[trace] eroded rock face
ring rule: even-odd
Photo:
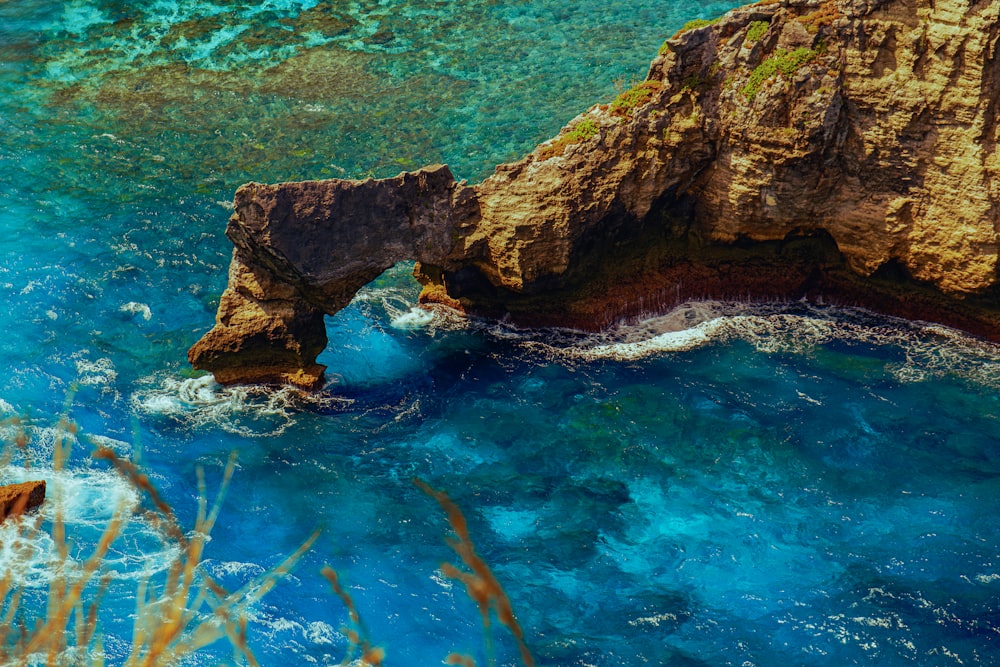
[[[315,361],[327,342],[323,315],[343,309],[359,289],[399,261],[414,259],[438,264],[444,263],[466,221],[475,219],[476,204],[471,189],[456,182],[446,166],[433,166],[390,179],[359,181],[339,180],[268,185],[249,183],[236,192],[234,211],[226,232],[235,247],[229,271],[229,284],[223,293],[214,326],[188,353],[193,367],[212,371],[220,383],[287,383],[310,389],[322,385],[324,368]]]
[[[236,248],[229,269],[229,283],[221,298],[214,327],[188,351],[188,359],[196,369],[212,370],[217,381],[224,384],[249,383],[293,384],[308,389],[318,388],[323,382],[324,367],[316,363],[316,359],[326,346],[327,339],[322,310],[305,299],[297,289],[248,257],[242,249]]]
[[[455,183],[445,167],[435,167],[378,181],[329,181],[240,188],[228,233],[237,248],[216,327],[190,352],[193,365],[212,370],[222,382],[287,381],[314,387],[322,376],[314,358],[324,342],[321,315],[341,309],[361,286],[400,259],[416,259],[425,299],[530,324],[556,324],[592,328],[698,297],[796,298],[812,296],[864,305],[893,314],[940,321],[1000,340],[1000,300],[997,288],[1000,108],[1000,3],[984,0],[788,0],[736,9],[711,26],[684,31],[668,40],[651,66],[647,81],[607,105],[594,106],[518,163],[498,166],[495,174],[473,188]]]
[[[45,501],[46,481],[32,481],[22,483],[0,486],[0,522],[9,517],[16,516],[40,506]]]
[[[980,308],[996,304],[998,193],[997,111],[1000,75],[997,59],[1000,3],[956,0],[886,0],[882,2],[790,2],[755,5],[731,12],[715,25],[684,32],[669,40],[651,66],[647,82],[610,105],[593,107],[519,163],[504,166],[477,188],[483,217],[474,236],[487,252],[470,254],[474,265],[496,291],[487,299],[473,281],[445,272],[444,283],[473,310],[508,311],[525,322],[603,325],[615,317],[641,312],[640,296],[655,305],[698,296],[791,296],[822,292],[892,312],[938,320],[935,311],[964,304],[975,310],[950,321],[990,335],[997,319]],[[790,273],[772,245],[812,238],[809,254],[823,261],[794,262]],[[564,308],[554,313],[548,295],[559,291]]]

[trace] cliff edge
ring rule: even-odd
[[[397,261],[415,259],[424,299],[490,317],[505,316],[524,324],[601,328],[623,317],[655,312],[690,298],[824,299],[952,325],[1000,341],[1000,292],[997,287],[1000,66],[1000,3],[984,0],[785,0],[745,6],[714,21],[693,22],[665,42],[642,83],[575,118],[554,138],[475,186],[455,182],[445,166],[429,167],[391,179],[242,186],[226,233],[236,247],[215,327],[188,353],[193,366],[212,371],[220,382],[287,382],[313,388],[323,381],[315,359],[326,343],[321,315],[341,309],[359,288]]]

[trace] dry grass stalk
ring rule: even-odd
[[[165,583],[158,587],[150,579],[139,583],[131,650],[125,664],[131,667],[176,664],[203,647],[222,638],[230,640],[237,658],[254,667],[258,664],[247,642],[246,608],[271,590],[311,546],[319,534],[314,534],[284,562],[234,593],[229,593],[202,571],[200,565],[207,540],[216,522],[235,467],[235,457],[230,457],[217,498],[209,511],[203,472],[198,470],[199,499],[197,517],[191,538],[182,530],[175,514],[146,476],[131,462],[122,459],[109,449],[98,449],[94,457],[109,462],[140,494],[151,502],[153,509],[118,508],[83,565],[75,567],[70,558],[62,498],[56,493],[51,530],[55,553],[45,615],[30,628],[25,626],[22,604],[23,595],[11,572],[5,572],[0,582],[0,664],[81,664],[104,665],[103,639],[98,631],[98,612],[111,578],[101,572],[108,552],[133,511],[139,513],[156,526],[165,542],[178,546],[180,554],[167,571]],[[31,545],[43,537],[42,517],[18,517],[13,548],[27,559],[31,557]],[[59,472],[65,467],[77,428],[64,418],[58,426],[52,458],[53,471]],[[13,440],[25,461],[29,461],[26,437],[22,442],[23,428]],[[7,464],[12,459],[8,446],[0,460]],[[97,585],[89,603],[83,599]]]
[[[469,596],[478,606],[483,624],[488,664],[492,667],[495,663],[492,641],[490,609],[494,611],[500,623],[507,627],[519,645],[522,663],[527,667],[534,667],[535,663],[532,655],[524,640],[524,633],[515,616],[508,596],[488,565],[478,554],[469,533],[466,518],[460,509],[444,491],[434,489],[420,479],[414,479],[414,484],[440,504],[457,539],[445,539],[469,570],[463,570],[451,563],[442,563],[441,569],[445,576],[463,583]]]
[[[247,608],[259,600],[286,576],[317,539],[318,530],[278,566],[231,594],[200,568],[206,542],[217,520],[235,468],[235,455],[229,458],[218,495],[209,510],[203,470],[198,470],[199,501],[195,527],[189,537],[182,528],[174,512],[139,467],[108,449],[98,447],[93,457],[109,462],[153,508],[118,508],[83,566],[72,569],[61,496],[56,494],[51,531],[56,557],[48,590],[46,616],[29,629],[20,613],[23,595],[9,570],[0,579],[0,664],[86,664],[104,666],[103,640],[98,630],[98,612],[111,578],[101,570],[106,556],[133,511],[157,528],[165,541],[178,547],[181,555],[171,563],[161,587],[149,579],[139,582],[130,654],[124,664],[129,667],[177,664],[204,647],[225,637],[232,645],[235,659],[255,667],[259,664],[248,644]],[[474,547],[463,512],[447,495],[417,479],[414,483],[440,504],[457,539],[446,539],[468,570],[444,562],[441,567],[443,574],[462,583],[482,614],[488,663],[495,666],[491,629],[491,610],[515,638],[525,667],[535,664],[506,592]],[[327,566],[322,572],[347,608],[352,628],[343,628],[351,644],[341,665],[383,666],[385,650],[372,645],[350,594],[342,587],[336,572]],[[18,517],[15,548],[27,559],[31,557],[30,545],[43,535],[42,517]],[[62,471],[69,456],[77,427],[63,418],[56,433],[52,461],[54,471]],[[19,421],[9,419],[1,425],[14,425],[18,430],[13,442],[26,464],[30,464],[29,444]],[[451,653],[444,664],[475,667],[475,660],[469,655]],[[1,464],[9,464],[12,457],[8,446],[0,455]],[[87,605],[83,599],[96,582],[97,590]]]
[[[28,443],[28,438],[21,419],[16,416],[0,421],[0,428],[7,427],[11,427],[14,431],[14,435],[12,439],[13,448],[5,446],[0,454],[0,466],[6,466],[10,464],[14,451],[18,451],[21,455],[24,462],[23,465],[27,470],[32,467],[30,452],[27,447]]]
[[[361,665],[368,665],[372,667],[380,667],[384,661],[385,653],[383,648],[372,646],[352,597],[341,585],[336,571],[327,566],[322,571],[323,576],[328,580],[334,593],[339,597],[347,609],[349,617],[353,627],[341,629],[349,640],[349,650],[340,664],[345,665],[354,664],[352,661],[356,652],[360,652],[359,661]]]
[[[235,467],[235,455],[230,456],[219,493],[210,511],[208,505],[203,471],[198,470],[199,503],[193,538],[185,537],[173,512],[144,475],[131,462],[122,460],[107,450],[99,450],[96,456],[108,460],[152,501],[162,520],[161,524],[182,548],[182,556],[170,568],[164,588],[158,592],[147,586],[142,586],[131,655],[125,665],[146,666],[172,663],[224,637],[229,640],[237,654],[253,667],[259,664],[248,645],[246,626],[246,609],[270,591],[280,579],[287,575],[318,537],[317,531],[279,565],[234,593],[229,593],[199,569],[206,542],[216,522]],[[199,613],[206,607],[212,614],[198,621]],[[156,610],[155,614],[145,613],[151,609]]]

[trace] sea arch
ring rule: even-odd
[[[226,234],[234,245],[228,285],[221,298],[214,327],[190,349],[188,356],[193,368],[211,371],[219,383],[263,383],[292,384],[309,390],[323,385],[325,367],[315,361],[327,344],[324,317],[342,310],[362,287],[400,261],[413,260],[431,266],[444,266],[457,249],[467,256],[462,240],[478,220],[478,205],[474,189],[456,181],[446,165],[434,165],[386,179],[309,181],[269,185],[250,182],[237,190]]]

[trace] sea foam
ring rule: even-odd
[[[962,377],[987,386],[1000,388],[1000,347],[945,326],[923,322],[914,322],[875,314],[862,309],[818,306],[801,302],[781,304],[755,304],[707,301],[686,303],[664,315],[619,325],[602,332],[590,333],[561,330],[520,330],[508,326],[491,329],[491,334],[503,340],[517,341],[526,347],[557,358],[591,361],[601,360],[632,361],[665,354],[681,353],[710,345],[744,341],[763,354],[807,354],[819,347],[836,342],[895,350],[898,358],[886,362],[886,371],[900,382],[918,382],[948,375]]]
[[[102,564],[104,571],[114,572],[116,580],[142,580],[169,567],[178,555],[177,547],[165,541],[157,528],[140,516],[134,514],[140,503],[139,493],[132,484],[117,473],[85,467],[54,469],[50,466],[9,465],[0,467],[0,483],[7,484],[41,479],[46,481],[46,500],[37,511],[0,525],[0,571],[9,572],[16,585],[31,588],[47,585],[57,573],[58,549],[46,526],[60,517],[66,527],[70,548],[65,567],[71,575],[80,568],[116,515],[124,520],[121,532]],[[37,530],[29,529],[30,522],[40,522]]]
[[[180,378],[168,375],[154,375],[144,379],[145,387],[135,392],[130,399],[132,407],[136,412],[150,417],[168,420],[178,425],[193,428],[216,427],[228,432],[251,437],[266,437],[282,434],[295,420],[295,415],[305,408],[330,410],[349,405],[350,400],[323,393],[309,394],[290,386],[278,388],[252,385],[246,386],[224,386],[216,383],[211,375],[194,378]]]

